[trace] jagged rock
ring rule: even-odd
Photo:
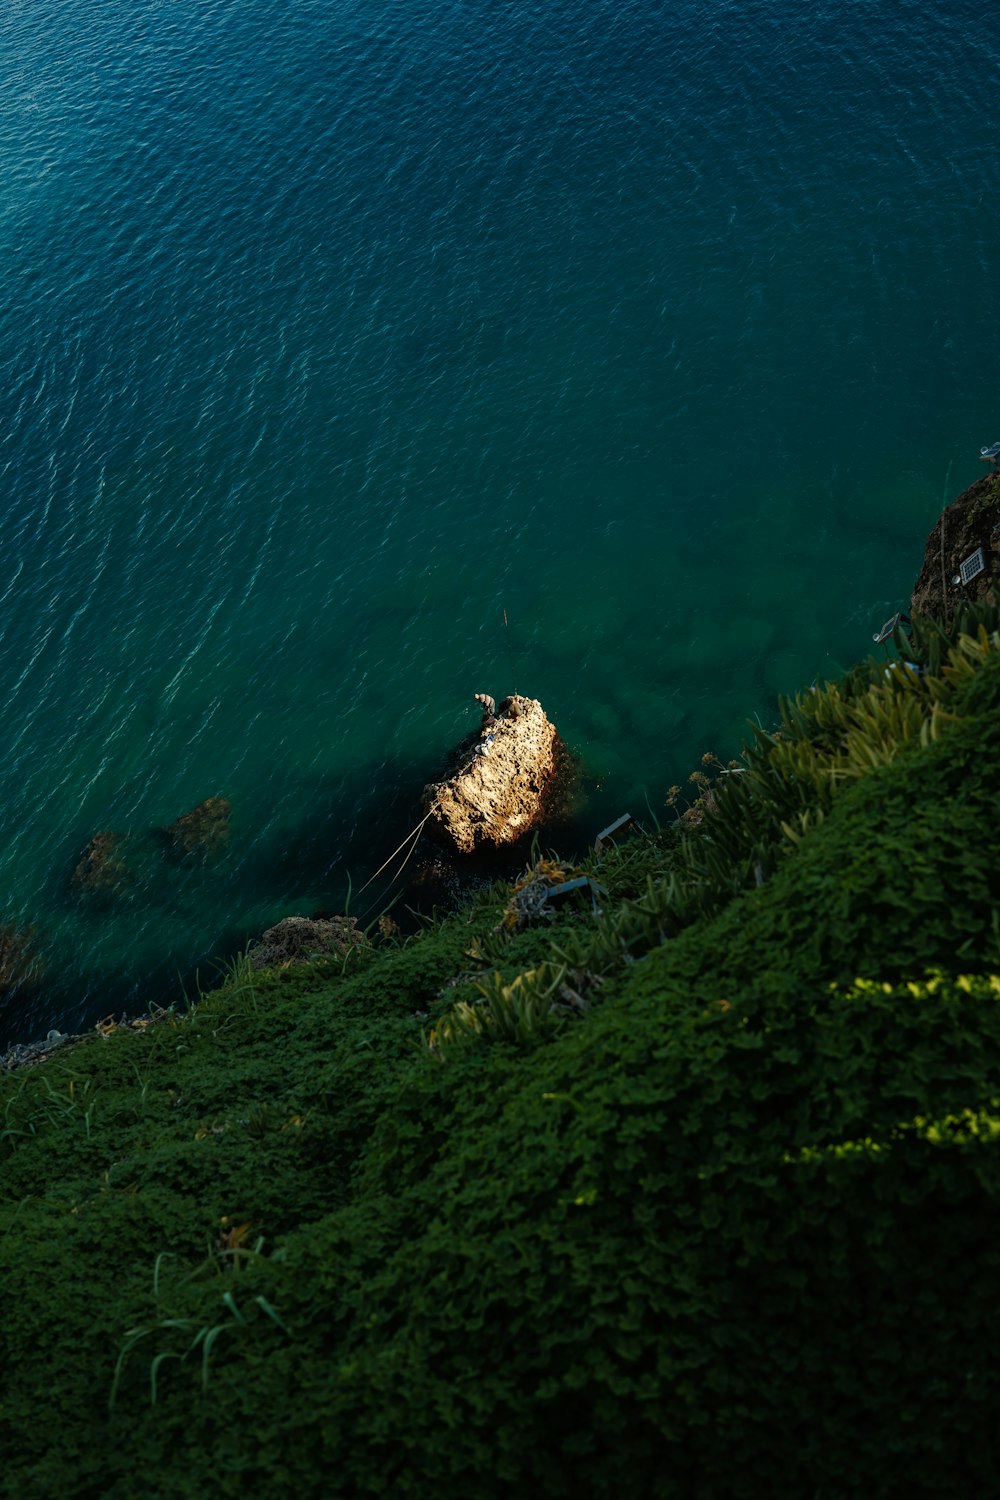
[[[344,957],[351,949],[369,946],[368,940],[353,917],[340,916],[313,919],[291,915],[265,931],[259,944],[249,950],[252,967],[259,969],[291,963],[308,963],[326,957]]]
[[[996,602],[1000,567],[1000,476],[989,474],[978,480],[946,507],[927,540],[923,564],[914,588],[911,605],[912,612],[950,619],[957,603],[963,600]],[[979,548],[983,548],[986,569],[966,585],[952,583],[962,562]]]
[[[228,845],[230,837],[229,819],[231,811],[231,803],[220,795],[207,799],[182,815],[177,821],[163,830],[174,852],[179,856],[198,854],[204,859],[222,854]]]
[[[89,890],[113,893],[121,891],[128,882],[129,873],[120,855],[122,836],[110,829],[96,833],[92,838],[73,872],[72,884]]]
[[[460,853],[469,853],[479,846],[510,844],[530,830],[540,817],[544,789],[554,767],[556,732],[538,701],[514,695],[501,703],[496,720],[485,728],[457,771],[446,780],[426,786],[421,797],[424,810],[430,814],[429,825]]]

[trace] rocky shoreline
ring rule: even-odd
[[[555,782],[564,780],[569,757],[538,700],[513,695],[496,708],[491,699],[480,728],[458,747],[450,775],[425,787],[421,798],[426,820],[441,852],[419,868],[414,884],[432,888],[449,883],[460,889],[463,868],[475,884],[478,856],[513,847],[545,819]],[[311,916],[289,915],[266,930],[247,952],[252,969],[311,962],[319,958],[344,959],[353,949],[370,945],[354,917],[315,912]],[[170,859],[206,862],[224,854],[229,842],[230,803],[218,795],[207,799],[154,833],[164,854]],[[73,869],[70,885],[86,900],[127,898],[133,878],[128,859],[130,836],[110,829],[95,833]],[[108,1018],[90,1032],[79,1034],[51,1030],[45,1039],[11,1046],[0,1057],[0,1073],[45,1061],[55,1050],[93,1035],[151,1024],[147,1018],[132,1021],[123,1016],[118,1021]],[[37,962],[27,933],[10,931],[7,941],[9,989]]]
[[[512,694],[498,706],[482,694],[483,724],[461,745],[454,768],[446,777],[425,786],[420,798],[427,825],[443,852],[424,870],[431,883],[476,861],[470,857],[511,847],[548,819],[554,787],[563,776],[568,754],[539,700]],[[927,539],[922,565],[912,593],[911,612],[949,619],[960,602],[997,602],[1000,567],[1000,473],[992,472],[965,489],[943,511]],[[287,917],[264,933],[248,954],[253,967],[314,961],[317,955],[343,958],[352,948],[368,944],[353,917],[325,915]],[[230,803],[218,796],[209,798],[157,833],[169,858],[204,861],[220,856],[229,844]],[[127,836],[105,829],[94,835],[72,872],[72,884],[80,891],[117,899],[128,892]],[[17,988],[40,965],[31,931],[0,926],[0,991]],[[34,1064],[81,1037],[52,1030],[45,1040],[12,1045],[0,1057],[0,1073]],[[150,1018],[102,1022],[86,1035],[153,1024]]]

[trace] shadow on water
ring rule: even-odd
[[[259,834],[235,806],[230,843],[212,858],[172,855],[161,828],[124,834],[117,852],[126,871],[121,881],[84,889],[72,877],[95,834],[90,828],[68,831],[45,895],[45,905],[101,953],[98,962],[81,966],[69,950],[44,954],[44,912],[39,925],[44,971],[0,996],[0,1052],[12,1043],[44,1037],[52,1028],[78,1033],[104,1017],[143,1014],[153,1006],[178,1006],[222,982],[224,964],[284,915],[330,915],[347,909],[366,926],[386,911],[406,931],[415,930],[422,915],[457,909],[471,892],[519,873],[529,861],[533,833],[502,849],[457,856],[424,832],[411,850],[410,836],[421,820],[420,792],[426,783],[446,776],[477,737],[473,733],[442,761],[415,766],[401,759],[372,763],[336,777],[302,777],[281,796],[304,810],[295,826],[284,828],[265,823]],[[556,770],[543,811],[540,845],[567,856],[587,842],[582,817],[584,772],[560,741]],[[399,851],[365,890],[365,883],[400,844]]]

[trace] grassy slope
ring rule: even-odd
[[[764,740],[687,835],[625,845],[600,868],[610,892],[600,924],[582,912],[504,941],[494,933],[505,895],[498,892],[398,949],[232,985],[169,1023],[95,1039],[3,1083],[0,1420],[4,1494],[412,1494],[674,1495],[987,1493],[999,1486],[995,1464],[1000,1090],[1000,993],[995,860],[1000,752],[1000,638],[983,636],[941,669],[941,641],[923,638],[929,678],[885,681],[882,666],[860,668],[838,690],[790,706],[784,737]],[[573,968],[604,976],[599,1004],[522,1044],[473,1039],[431,1056],[420,1038],[474,987],[449,980],[497,964],[505,981],[539,984],[569,957]]]

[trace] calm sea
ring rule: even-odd
[[[45,984],[6,998],[1,1037],[23,1039],[180,994],[180,980],[287,912],[339,907],[417,818],[420,787],[475,719],[474,691],[537,695],[586,769],[577,822],[583,837],[626,809],[647,817],[708,749],[735,754],[748,716],[773,717],[775,698],[864,655],[882,618],[904,604],[940,504],[978,476],[978,447],[1000,438],[995,349],[1000,314],[998,32],[987,0],[516,0],[7,0],[0,13],[0,473],[2,477],[0,921],[32,930]],[[232,844],[216,864],[171,864],[151,833],[209,795],[232,801]],[[121,898],[85,898],[70,877],[92,834],[109,828],[131,836],[132,884]]]

